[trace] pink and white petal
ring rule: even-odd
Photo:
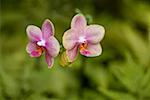
[[[102,51],[101,45],[98,43],[96,44],[88,44],[88,46],[86,50],[82,50],[82,52],[80,49],[80,53],[85,56],[90,57],[95,57],[101,55]]]
[[[37,47],[35,43],[31,42],[30,41],[27,45],[26,49],[27,53],[29,53],[31,57],[37,57],[41,56],[41,52],[39,52],[37,51]]]
[[[54,63],[54,58],[52,56],[51,57],[47,51],[45,54],[45,56],[46,62],[48,66],[48,68],[52,68],[52,67]]]
[[[54,26],[52,22],[48,19],[46,19],[43,24],[42,27],[43,38],[45,39],[49,38],[49,37],[54,35]]]
[[[76,44],[78,40],[78,35],[76,31],[72,29],[70,29],[66,31],[63,36],[63,45],[65,49],[72,49]]]
[[[79,34],[83,34],[85,29],[87,25],[87,22],[85,18],[82,14],[78,14],[74,16],[71,22],[71,28],[77,30],[78,30]]]
[[[29,53],[31,53],[33,51],[37,50],[36,44],[32,42],[29,42],[26,47],[26,51]]]
[[[68,61],[71,62],[75,61],[76,57],[77,59],[78,51],[78,46],[75,46],[74,48],[70,50],[66,50],[67,58],[68,56]]]
[[[42,33],[40,28],[36,26],[32,25],[28,25],[30,26],[27,26],[26,31],[28,36],[30,40],[31,41],[36,42],[34,41],[38,41],[42,39]]]
[[[50,36],[46,42],[46,47],[45,45],[47,52],[51,55],[49,56],[55,57],[59,54],[60,48],[60,46],[58,40],[53,36],[51,36],[51,38]]]
[[[86,31],[86,39],[89,41],[87,42],[94,43],[98,43],[103,39],[105,32],[104,27],[99,25],[91,25],[87,26],[87,27],[85,31]]]

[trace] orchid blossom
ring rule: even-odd
[[[87,57],[93,57],[98,56],[102,53],[102,49],[100,43],[101,40],[103,39],[105,31],[103,26],[95,24],[89,25],[87,25],[87,22],[85,18],[82,14],[78,14],[74,16],[71,22],[71,29],[67,30],[64,34],[63,39],[63,45],[66,50],[66,54],[69,61],[69,62],[73,62],[77,58],[78,52],[79,51],[81,55],[83,55]]]
[[[46,19],[43,24],[41,30],[39,27],[32,25],[28,25],[26,29],[27,34],[29,38],[29,43],[27,45],[26,50],[32,58],[33,57],[37,57],[41,56],[44,51],[45,51],[45,58],[48,65],[48,68],[51,68],[52,67],[54,62],[54,58],[59,54],[60,46],[58,41],[54,36],[54,27],[52,22],[48,19]]]

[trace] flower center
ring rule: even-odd
[[[41,52],[43,52],[45,50],[44,47],[38,47],[37,50]]]
[[[79,47],[81,51],[82,51],[86,50],[87,46],[87,42],[85,38],[85,36],[80,36],[78,42],[80,43]]]
[[[36,52],[39,52],[37,53],[42,54],[44,51],[45,50],[44,47],[41,46],[40,48],[38,45]]]
[[[39,46],[45,46],[45,40],[40,40],[42,41],[38,41],[37,44]]]
[[[37,49],[31,52],[32,55],[36,57],[38,57],[44,52],[45,48],[41,46],[36,45],[38,46],[36,46]]]
[[[85,43],[86,41],[85,37],[84,36],[80,36],[78,42],[81,43]]]
[[[86,43],[81,43],[79,47],[80,47],[80,51],[83,51],[87,49],[88,44]]]

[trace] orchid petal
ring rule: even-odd
[[[73,48],[77,42],[77,38],[78,36],[76,31],[72,29],[68,30],[64,33],[63,38],[63,45],[65,49],[69,49],[69,50]]]
[[[50,38],[49,37],[54,35],[54,26],[52,22],[48,19],[46,19],[43,24],[42,27],[43,38],[46,39]]]
[[[30,55],[32,57],[37,57],[41,56],[42,52],[39,52],[36,44],[32,42],[29,42],[27,45],[26,50]]]
[[[102,53],[102,49],[99,43],[95,44],[88,44],[87,48],[84,50],[80,50],[80,53],[85,56],[89,57],[93,57],[98,56]]]
[[[75,61],[76,57],[77,59],[78,51],[78,46],[75,46],[74,48],[70,50],[66,50],[66,52],[69,62],[71,62]]]
[[[87,25],[86,32],[86,38],[88,42],[93,43],[98,43],[103,39],[105,31],[103,26],[97,25],[89,25],[88,27]]]
[[[85,18],[82,14],[78,14],[74,16],[71,22],[71,28],[77,30],[78,30],[79,34],[83,34],[84,32],[85,27],[86,29],[87,23],[87,22]]]
[[[31,42],[32,40],[33,42],[41,40],[42,37],[42,33],[39,27],[33,25],[29,25],[26,29],[27,34]]]
[[[50,55],[49,54],[47,51],[45,54],[45,58],[48,65],[48,68],[51,68],[53,66],[54,62],[54,58]]]
[[[54,36],[50,36],[52,37],[49,37],[46,43],[46,48],[47,52],[51,55],[49,56],[55,57],[59,54],[60,46],[58,41]]]

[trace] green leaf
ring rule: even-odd
[[[141,37],[136,30],[135,30],[130,27],[125,27],[124,30],[124,32],[126,32],[124,35],[125,40],[126,38],[126,42],[128,46],[131,50],[138,60],[138,63],[139,61],[142,65],[147,66],[149,62],[149,51],[148,46],[146,41],[142,38]]]
[[[130,94],[122,92],[117,91],[109,90],[99,87],[99,91],[101,92],[109,98],[109,99],[114,100],[136,100],[136,98]]]
[[[6,96],[11,97],[9,98],[14,98],[14,99],[18,97],[20,89],[19,91],[19,87],[17,83],[14,78],[10,76],[11,75],[4,73],[6,72],[2,72],[0,73],[1,77],[2,81],[1,80],[2,83],[0,84],[4,87],[2,87],[4,91],[2,92],[6,94]]]
[[[115,77],[125,86],[123,87],[127,87],[125,88],[131,92],[135,92],[134,93],[140,90],[139,87],[139,86],[144,74],[143,75],[144,71],[144,67],[141,66],[135,63],[132,58],[128,55],[127,57],[127,61],[123,63],[113,63],[115,64],[111,65],[110,70]]]
[[[104,96],[103,95],[98,93],[98,92],[90,90],[91,89],[85,89],[83,94],[83,98],[85,98],[82,100],[106,100]]]
[[[150,70],[149,68],[143,77],[142,81],[141,82],[141,89],[140,93],[142,94],[142,97],[149,97],[150,99],[150,93],[149,95],[150,91]]]
[[[110,75],[107,70],[108,69],[103,68],[103,66],[94,65],[93,67],[93,64],[89,64],[88,62],[85,72],[88,77],[89,77],[90,81],[98,86],[102,86],[103,88],[107,88],[109,84],[109,82],[110,76],[108,75]]]

